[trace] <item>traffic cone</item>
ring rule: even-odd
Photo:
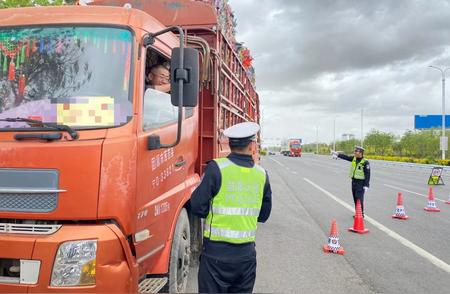
[[[403,204],[403,200],[402,193],[398,191],[397,204],[394,216],[393,214],[392,217],[395,218],[405,220],[409,218],[406,214]]]
[[[369,232],[369,230],[364,228],[364,220],[362,214],[361,204],[359,199],[358,198],[356,205],[356,210],[353,227],[348,229],[349,231],[361,234],[364,234]]]
[[[339,240],[336,221],[334,218],[331,225],[330,234],[328,238],[328,244],[323,245],[323,251],[326,253],[335,253],[339,254],[344,255],[345,251],[343,247],[339,245]]]
[[[450,204],[450,197],[449,195],[449,200],[444,202],[447,204]]]
[[[429,189],[428,202],[426,207],[424,207],[424,210],[431,212],[440,212],[440,210],[441,209],[437,208],[432,189],[432,187],[429,187]]]

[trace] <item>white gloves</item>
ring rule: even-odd
[[[337,159],[338,157],[338,152],[334,151],[332,151],[331,154],[333,159]]]
[[[365,187],[367,186],[363,187],[364,192],[366,193],[369,189],[369,187]]]

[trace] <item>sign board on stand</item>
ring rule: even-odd
[[[442,180],[442,175],[443,167],[433,167],[428,181],[428,185],[444,185],[443,178]]]

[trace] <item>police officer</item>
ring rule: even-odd
[[[220,158],[210,161],[207,165],[200,184],[193,193],[190,201],[193,213],[204,219],[203,248],[200,259],[198,278],[199,293],[252,293],[256,276],[256,261],[255,236],[258,222],[264,222],[269,218],[271,210],[271,189],[267,172],[253,161],[252,150],[256,135],[260,128],[258,124],[251,122],[243,122],[226,129],[223,134],[228,137],[231,154],[225,158]]]
[[[348,156],[344,154],[339,153],[335,151],[332,151],[333,158],[340,158],[351,162],[350,170],[349,175],[352,180],[352,190],[353,198],[355,205],[356,210],[356,203],[359,198],[363,215],[364,217],[364,194],[368,191],[369,187],[370,177],[370,168],[369,161],[364,158],[364,148],[359,146],[355,146],[354,152],[354,156]]]

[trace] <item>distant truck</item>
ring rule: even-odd
[[[289,152],[288,156],[295,157],[301,157],[302,153],[302,140],[300,139],[290,139],[288,143],[289,148]]]
[[[280,150],[280,154],[281,154],[285,156],[289,156],[290,152],[288,141],[289,140],[287,140],[283,142]]]

